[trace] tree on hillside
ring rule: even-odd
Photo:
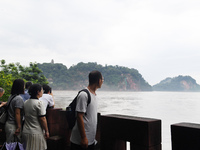
[[[41,64],[37,64],[40,69],[44,72],[45,77],[47,77],[47,79],[48,79],[50,83],[48,84],[54,89],[66,89],[66,84],[67,86],[70,82],[70,75],[68,73],[67,67],[62,64],[58,63],[45,63]]]
[[[48,82],[46,78],[42,73],[42,70],[38,68],[37,64],[35,63],[30,63],[29,67],[24,67],[18,63],[12,63],[6,64],[5,60],[1,60],[0,69],[0,87],[4,88],[5,90],[5,95],[3,98],[4,101],[7,100],[8,96],[10,95],[10,91],[12,86],[13,81],[16,79],[20,78],[25,80],[25,82],[27,81],[31,81],[34,83],[45,84],[49,83]]]

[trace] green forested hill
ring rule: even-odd
[[[159,83],[153,86],[153,90],[158,91],[199,91],[200,89],[200,85],[198,85],[194,79],[192,77],[188,76],[181,76],[181,75],[173,78],[169,78],[169,77],[163,80]]]
[[[38,64],[38,68],[40,68],[43,72],[46,78],[47,77],[49,82],[53,89],[66,90],[78,90],[83,88],[87,86],[88,84],[88,73],[94,70],[99,70],[102,74],[104,78],[104,83],[102,87],[102,90],[111,90],[132,91],[147,91],[152,90],[152,87],[145,81],[140,73],[135,69],[130,69],[126,67],[114,66],[103,66],[96,63],[85,63],[81,62],[76,65],[74,65],[69,68],[68,68],[62,64],[54,63],[48,63]]]

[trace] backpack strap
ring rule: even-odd
[[[89,89],[81,89],[83,90],[79,91],[78,96],[79,94],[79,93],[83,91],[87,93],[88,97],[87,107],[90,103],[91,101],[91,96],[89,91],[87,90]]]
[[[9,107],[11,102],[17,95],[13,95],[11,98],[11,99],[8,104],[6,108],[8,110]]]

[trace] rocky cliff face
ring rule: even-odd
[[[193,84],[193,83],[185,81],[186,80],[182,80],[181,82],[180,80],[180,85],[183,89],[187,91],[187,90],[191,90],[195,88],[197,86]]]
[[[124,75],[123,74],[121,75],[123,79],[122,81],[118,83],[118,89],[124,91],[130,90],[133,91],[140,91],[141,90],[139,84],[134,81],[133,80],[132,76],[130,74]]]

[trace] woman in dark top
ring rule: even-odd
[[[23,111],[24,103],[22,97],[18,94],[24,94],[24,85],[25,85],[23,80],[21,79],[16,79],[13,83],[11,91],[11,94],[6,105],[8,106],[9,102],[10,104],[8,110],[8,118],[5,125],[6,138],[6,142],[9,143],[13,141],[14,141],[14,135],[18,136],[18,137],[21,141],[21,128],[23,115]]]

